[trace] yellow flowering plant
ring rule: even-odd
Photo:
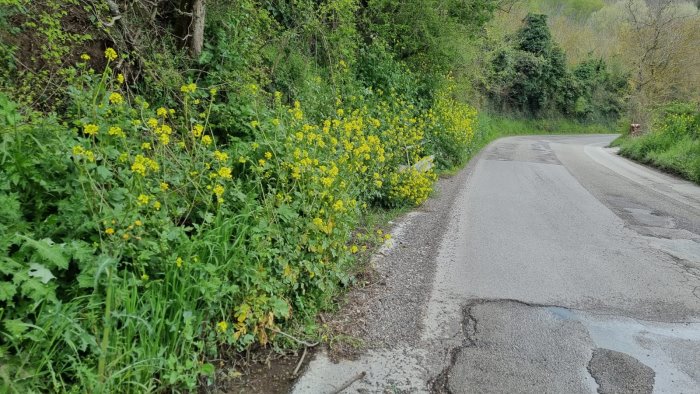
[[[181,97],[166,104],[134,96],[127,80],[109,68],[120,56],[109,51],[107,67],[100,76],[80,67],[71,91],[71,106],[65,111],[72,121],[42,128],[41,140],[50,146],[33,154],[36,168],[48,168],[48,177],[57,174],[45,196],[61,200],[50,214],[38,201],[32,208],[48,230],[36,232],[49,241],[21,241],[68,257],[46,266],[60,276],[62,293],[74,295],[71,306],[85,315],[76,324],[87,339],[81,354],[95,366],[87,372],[101,391],[117,391],[125,386],[117,371],[128,371],[131,380],[142,382],[157,378],[164,384],[192,389],[200,376],[214,368],[205,361],[217,357],[216,350],[228,347],[238,350],[273,341],[284,344],[286,340],[278,335],[290,317],[314,316],[343,286],[350,285],[353,260],[367,252],[367,244],[385,242],[386,235],[371,230],[360,236],[357,231],[363,212],[378,206],[409,206],[423,203],[432,191],[436,167],[459,155],[459,147],[470,144],[471,113],[439,95],[431,111],[394,92],[367,92],[334,100],[326,111],[311,110],[299,99],[284,105],[282,96],[248,84],[244,92],[251,100],[233,132],[219,101],[223,94],[190,82],[175,90]],[[62,358],[60,367],[74,377],[79,367]],[[28,171],[21,169],[6,178],[15,180]],[[156,347],[151,341],[155,329],[161,330]],[[37,326],[48,327],[46,321],[37,321]],[[440,147],[455,146],[453,152]],[[62,342],[56,346],[71,348]]]
[[[471,148],[477,123],[477,113],[476,109],[465,103],[458,101],[453,97],[455,86],[452,79],[448,78],[443,88],[437,91],[434,103],[431,109],[425,112],[423,119],[427,126],[426,131],[426,144],[428,148],[435,156],[437,164],[443,168],[451,168],[462,164],[471,153]]]

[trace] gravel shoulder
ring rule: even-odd
[[[424,342],[423,333],[437,267],[436,263],[442,239],[456,215],[454,205],[459,203],[481,153],[457,174],[439,179],[432,197],[419,208],[402,216],[392,223],[391,239],[372,257],[369,268],[371,281],[367,286],[355,288],[346,296],[343,309],[327,323],[342,336],[348,336],[354,347],[341,343],[319,353],[295,386],[294,393],[331,393],[364,370],[366,376],[352,385],[353,390],[371,392],[391,391],[430,392],[429,377],[437,375],[450,361],[452,344],[435,346],[432,353]],[[450,339],[459,343],[459,337]]]

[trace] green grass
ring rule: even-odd
[[[530,119],[503,117],[486,114],[481,114],[479,120],[479,131],[486,137],[498,138],[503,136],[522,135],[551,134],[601,134],[616,132],[616,125],[601,123],[581,123],[573,120],[565,119]]]
[[[678,175],[694,182],[700,183],[700,140],[688,136],[676,137],[671,134],[658,132],[652,132],[641,136],[635,137],[628,135],[624,135],[613,141],[612,146],[620,146],[620,153],[624,156],[637,161],[654,166],[671,173]]]
[[[614,141],[612,145],[620,147],[620,153],[624,156],[678,175],[700,184],[700,108],[697,103],[674,102],[659,108],[653,113],[654,120],[650,131],[638,136],[632,136],[626,133]]]

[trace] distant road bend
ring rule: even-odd
[[[317,356],[297,386],[296,392],[328,392],[346,377],[364,369],[368,376],[348,389],[376,391],[392,388],[414,392],[486,393],[700,393],[700,187],[619,157],[609,145],[614,135],[588,135],[584,136],[541,136],[504,138],[492,143],[458,180],[435,251],[416,257],[435,268],[422,275],[432,278],[427,290],[410,296],[422,300],[415,340],[382,344],[357,360],[331,364]],[[428,212],[406,219],[399,238],[408,240],[425,230],[420,222],[438,214]],[[394,269],[386,271],[388,295],[377,305],[390,303],[401,285]],[[397,250],[398,259],[388,252],[378,267],[411,265],[411,258]],[[377,327],[391,327],[392,319],[402,319],[400,301],[381,317]],[[322,375],[325,386],[313,377]]]

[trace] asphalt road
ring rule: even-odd
[[[378,392],[387,391],[473,393],[700,393],[700,187],[623,159],[607,146],[614,136],[551,136],[502,138],[489,146],[467,169],[450,181],[443,181],[438,197],[419,212],[408,216],[396,226],[398,246],[388,247],[375,262],[387,285],[366,303],[370,349],[358,359],[332,363],[320,353],[294,388],[296,392],[332,392],[360,371],[366,372],[365,378],[352,384],[345,392]]]

